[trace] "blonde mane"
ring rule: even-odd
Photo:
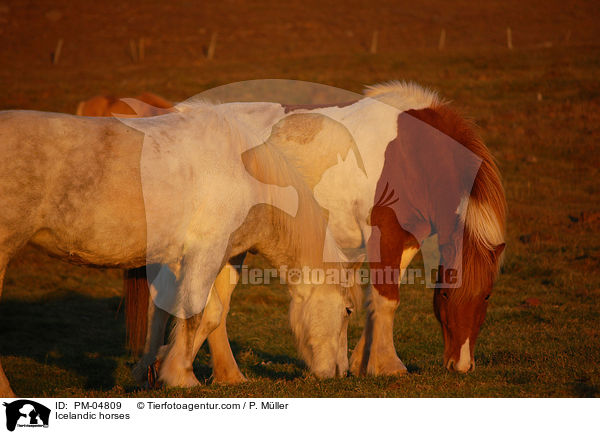
[[[445,103],[443,102],[435,91],[421,86],[413,82],[397,81],[391,81],[387,82],[366,86],[364,93],[367,97],[376,99],[382,102],[402,110],[413,109],[417,110]]]
[[[462,265],[463,279],[461,287],[454,289],[457,299],[474,295],[477,291],[482,290],[495,278],[502,260],[502,254],[498,257],[494,250],[505,241],[506,200],[499,170],[490,151],[476,132],[474,124],[461,116],[444,101],[438,97],[437,93],[413,83],[399,82],[390,82],[367,87],[366,95],[404,110],[409,114],[435,128],[458,142],[483,160],[480,166],[469,195],[463,198],[457,210],[457,214],[465,224],[463,239]]]

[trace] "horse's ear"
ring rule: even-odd
[[[505,243],[502,243],[494,247],[493,252],[495,259],[497,259],[500,257],[504,250],[506,245]]]

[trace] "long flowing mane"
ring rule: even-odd
[[[435,92],[423,88],[413,83],[393,83],[372,86],[366,91],[367,96],[373,97],[391,105],[406,107],[406,101],[402,100],[407,97],[414,108],[407,110],[408,114],[430,125],[458,142],[482,159],[481,163],[469,196],[464,198],[459,209],[459,214],[465,225],[463,237],[462,268],[463,274],[461,287],[455,289],[458,298],[474,295],[478,291],[489,286],[497,273],[502,258],[496,258],[494,249],[505,241],[506,200],[499,171],[492,155],[476,131],[474,124],[463,117],[447,103],[442,101]]]

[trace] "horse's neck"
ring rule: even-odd
[[[333,238],[327,232],[327,221],[315,201],[301,194],[296,215],[293,216],[272,205],[262,204],[254,207],[250,212],[242,230],[235,237],[246,244],[245,248],[256,250],[264,256],[276,267],[286,266],[291,268],[314,267],[323,267],[324,261],[331,262],[339,262],[339,251]]]

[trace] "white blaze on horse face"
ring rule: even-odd
[[[459,360],[454,366],[455,370],[463,373],[468,371],[471,367],[471,361],[470,340],[468,337],[461,347],[460,351]]]

